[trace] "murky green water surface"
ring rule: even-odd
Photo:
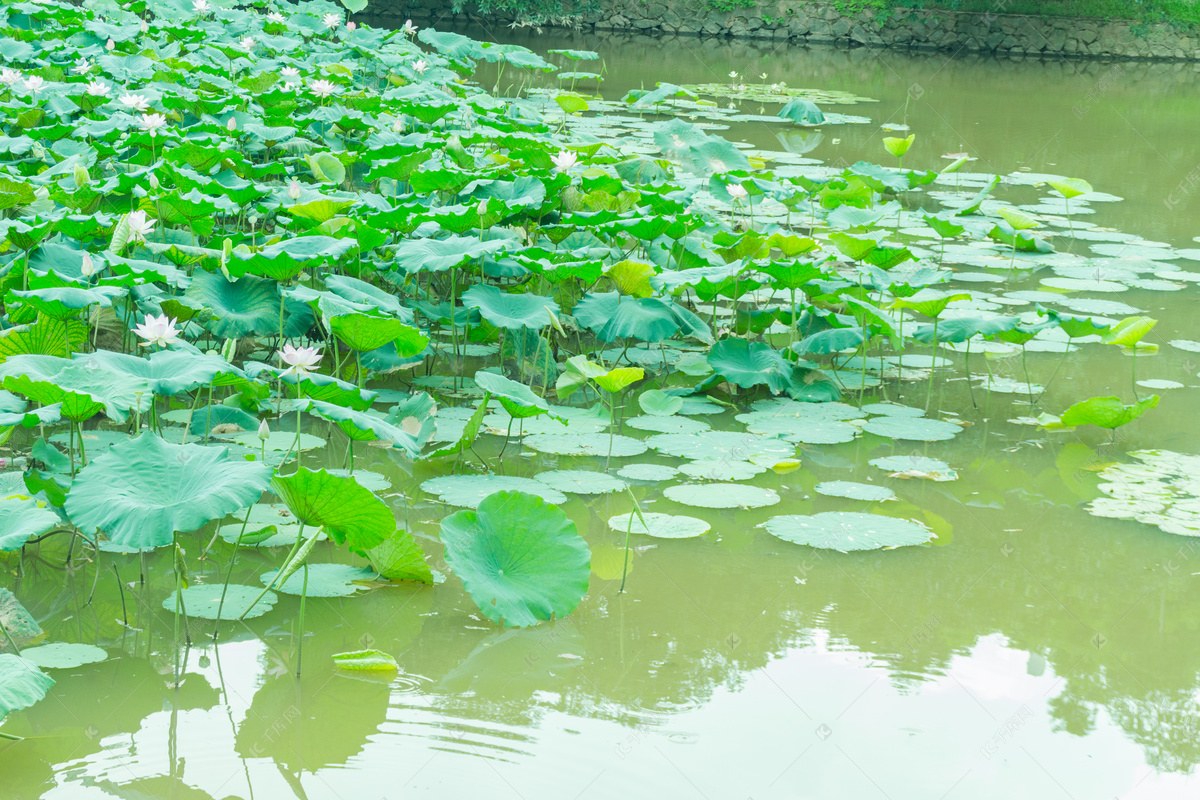
[[[1019,396],[968,390],[957,356],[933,400],[971,425],[950,442],[903,443],[868,434],[849,444],[801,447],[802,469],[745,481],[777,491],[783,499],[770,509],[709,511],[675,504],[653,483],[635,488],[646,510],[703,517],[713,530],[702,538],[673,541],[636,536],[627,593],[617,594],[624,536],[608,529],[608,517],[631,510],[627,495],[572,498],[565,506],[594,551],[591,592],[570,618],[531,629],[500,631],[481,617],[455,577],[435,588],[382,586],[345,599],[309,600],[303,679],[295,679],[295,597],[266,618],[228,626],[215,646],[208,623],[194,623],[184,685],[170,688],[173,620],[160,606],[172,588],[168,569],[137,587],[138,560],[127,556],[101,572],[92,605],[93,569],[64,576],[56,549],[26,559],[24,577],[6,579],[55,640],[99,643],[115,656],[103,664],[58,672],[50,698],[4,726],[28,741],[0,747],[0,794],[12,798],[189,797],[330,798],[420,797],[991,798],[1192,797],[1196,790],[1200,586],[1194,541],[1137,522],[1096,518],[1084,508],[1099,492],[1094,469],[1140,447],[1200,454],[1196,407],[1197,357],[1166,343],[1196,337],[1196,291],[1129,291],[1092,297],[1123,302],[1162,320],[1150,338],[1161,351],[1138,357],[1139,378],[1182,382],[1142,421],[1123,430],[1113,445],[1095,428],[1055,434],[1008,422],[1031,411]],[[683,40],[623,42],[547,33],[472,30],[530,46],[598,49],[603,54],[608,98],[653,81],[724,82],[731,69],[757,80],[854,92],[880,102],[838,109],[871,117],[872,125],[828,126],[808,158],[883,161],[880,123],[907,123],[917,136],[905,166],[941,168],[944,153],[969,152],[979,173],[1027,170],[1081,177],[1124,201],[1094,204],[1088,222],[1189,249],[1200,203],[1193,66],[1022,62]],[[788,544],[755,527],[773,515],[871,509],[869,503],[817,495],[813,485],[831,479],[887,484],[900,498],[872,510],[920,519],[939,535],[934,545],[845,555]],[[1130,359],[1111,348],[1088,344],[1067,358],[1037,409],[1056,413],[1085,396],[1130,393]],[[355,466],[381,473],[393,483],[389,500],[442,570],[436,524],[450,509],[417,487],[434,473],[362,447]],[[952,483],[897,479],[866,463],[881,456],[915,454],[943,459],[961,476]],[[399,678],[336,674],[329,656],[365,647],[384,649],[400,661]],[[593,459],[549,456],[509,447],[503,469],[514,475],[596,464]],[[745,122],[721,135],[778,151],[780,125]],[[1034,381],[1045,382],[1061,356],[1033,351],[1027,364]],[[229,550],[217,548],[195,581],[219,583]],[[243,556],[233,581],[255,584],[267,557]],[[890,384],[889,395],[921,406],[925,384]],[[994,375],[1021,380],[1020,358],[991,359]],[[342,461],[345,439],[332,443],[306,459]],[[743,430],[728,413],[705,418],[716,429]],[[479,452],[491,461],[501,440],[490,435]],[[651,454],[618,463],[682,463]],[[190,552],[202,550],[210,531],[186,541]],[[1036,288],[1038,276],[1005,288]]]

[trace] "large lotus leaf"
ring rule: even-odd
[[[888,487],[849,481],[825,481],[817,484],[814,488],[816,492],[823,495],[858,500],[878,502],[896,499],[895,493]]]
[[[145,358],[100,349],[86,358],[91,361],[101,365],[109,371],[146,382],[151,392],[158,395],[176,395],[212,384],[219,386],[232,386],[246,383],[247,379],[242,371],[219,356],[182,349],[178,350],[163,350],[151,353]]]
[[[1109,429],[1115,429],[1136,420],[1147,411],[1157,406],[1160,399],[1158,395],[1151,395],[1132,404],[1125,404],[1116,396],[1094,397],[1072,405],[1062,414],[1061,421],[1063,425],[1072,426],[1090,424]]]
[[[189,412],[185,411],[188,415],[185,420],[190,435],[206,438],[210,431],[218,429],[226,433],[232,430],[231,426],[242,431],[257,431],[260,421],[255,417],[236,407],[216,403]]]
[[[566,616],[577,607],[587,591],[590,573],[590,553],[575,524],[559,509],[530,493],[503,491],[482,500],[477,511],[460,511],[442,520],[441,537],[445,545],[445,558],[483,614],[501,625],[523,627]]]
[[[197,274],[185,295],[199,302],[212,313],[212,318],[204,322],[204,327],[217,337],[227,339],[239,338],[255,334],[259,335],[278,334],[280,327],[281,299],[277,281],[247,275],[231,282],[219,272]],[[302,303],[291,301],[284,304],[284,334],[292,336],[302,334],[312,323],[312,311]]]
[[[189,532],[257,501],[270,480],[271,469],[264,464],[232,458],[225,448],[170,444],[148,432],[138,438],[112,446],[108,451],[92,460],[77,476],[64,506],[72,523],[89,534],[102,530],[115,545],[146,551],[172,543],[175,532]]]
[[[732,338],[720,341],[710,350],[707,359],[715,375],[743,389],[765,384],[775,394],[786,392],[794,398],[817,401],[838,399],[840,393],[835,384],[820,370],[788,361],[777,351],[764,342],[750,342],[744,339]]]
[[[495,372],[479,371],[474,376],[475,384],[499,400],[506,411],[514,418],[525,418],[549,412],[549,405],[544,399],[539,397],[527,386],[507,378]]]
[[[333,317],[329,322],[331,331],[350,348],[362,352],[372,351],[391,343],[395,343],[398,358],[408,358],[423,352],[429,343],[429,339],[416,328],[392,317],[380,317],[357,313]]]
[[[46,316],[58,320],[65,320],[75,316],[92,305],[111,307],[113,298],[126,294],[124,288],[103,286],[91,288],[65,286],[63,287],[50,287],[25,291],[15,290],[10,292],[8,296],[17,298],[20,303],[30,305]]]
[[[936,326],[932,324],[923,324],[917,327],[913,333],[913,338],[924,343],[932,343],[936,332],[937,341],[944,343],[956,343],[963,342],[977,335],[988,337],[1014,329],[1020,321],[1017,317],[995,315],[993,316],[970,316],[941,320]]]
[[[242,254],[235,250],[236,260],[229,262],[230,273],[236,276],[249,272],[278,281],[290,281],[308,266],[339,259],[356,246],[356,240],[349,238],[342,239],[325,236],[312,235],[290,239],[267,246],[254,253]]]
[[[680,326],[668,303],[656,298],[622,298],[619,292],[589,293],[575,307],[573,313],[579,323],[593,332],[603,341],[610,342],[622,338],[632,338],[648,342],[657,342],[667,339],[678,331]]]
[[[806,125],[819,125],[825,122],[824,115],[816,104],[805,98],[796,97],[789,101],[776,115],[782,118],[790,119],[794,122]]]
[[[271,488],[284,502],[299,521],[308,526],[321,527],[333,541],[339,544],[345,543],[352,551],[362,554],[379,545],[396,530],[395,516],[384,502],[352,478],[332,475],[323,469],[316,472],[302,467],[298,472],[287,476],[276,476],[271,482]]]
[[[857,512],[825,512],[810,516],[794,515],[774,517],[763,525],[769,533],[785,541],[844,552],[924,544],[936,538],[935,534],[919,522],[879,515]]]
[[[34,499],[8,499],[0,502],[0,551],[9,552],[20,549],[31,538],[43,534],[64,523],[51,509],[40,506]]]
[[[734,483],[703,483],[701,484],[682,484],[669,487],[663,491],[667,498],[679,503],[704,508],[757,508],[777,504],[781,497],[774,491],[768,488]]]
[[[550,298],[534,294],[524,294],[503,292],[497,287],[480,284],[476,284],[462,294],[463,304],[468,308],[477,308],[484,319],[497,327],[512,330],[524,328],[539,330],[551,324],[551,314],[559,313],[559,306]]]
[[[319,373],[310,373],[303,377],[292,374],[284,375],[284,370],[259,362],[249,361],[243,366],[248,377],[257,380],[264,375],[273,380],[277,379],[290,386],[298,386],[304,398],[328,402],[352,408],[356,410],[364,410],[370,407],[377,394],[373,391],[363,390],[353,384]]]
[[[667,393],[658,389],[652,389],[641,394],[638,398],[639,405],[645,413],[654,416],[668,417],[678,413],[683,409],[684,402],[682,398]]]
[[[440,500],[451,505],[475,508],[487,497],[501,491],[535,494],[549,503],[559,504],[567,502],[567,496],[545,484],[533,479],[492,474],[482,475],[452,475],[429,479],[421,483],[421,489],[426,492],[438,495]]]
[[[396,266],[410,275],[423,270],[437,272],[459,267],[482,256],[504,249],[508,242],[502,239],[483,241],[475,237],[451,236],[444,239],[416,239],[404,240],[397,245],[394,254]]]
[[[307,570],[299,569],[277,583],[274,588],[280,593],[298,596],[304,595],[314,597],[345,597],[350,596],[365,588],[360,582],[371,581],[377,578],[377,574],[370,569],[341,564],[321,563],[306,566]],[[260,578],[264,586],[269,586],[277,579],[278,571],[273,570],[262,574]]]
[[[0,721],[10,713],[30,707],[45,697],[48,690],[56,683],[53,679],[43,673],[36,665],[14,654],[0,654]]]
[[[152,393],[146,380],[114,372],[88,355],[72,360],[50,356],[12,356],[0,365],[0,378],[7,389],[43,404],[63,403],[60,410],[62,417],[80,422],[102,411],[115,422],[124,422],[135,407],[146,410]]]
[[[605,473],[588,470],[576,470],[562,469],[539,473],[535,479],[564,493],[585,495],[610,493],[624,490],[628,487],[625,482]]]
[[[796,450],[794,445],[776,438],[732,431],[710,431],[696,434],[674,433],[656,435],[646,440],[646,444],[663,455],[692,459],[724,459],[742,461],[776,458],[782,460],[794,457]]]
[[[330,275],[325,280],[326,288],[331,292],[353,303],[369,305],[386,314],[411,323],[413,319],[413,311],[402,305],[397,297],[367,282],[351,277],[339,275]]]
[[[821,331],[810,335],[794,345],[794,350],[802,354],[825,355],[839,352],[857,347],[870,336],[866,328],[834,328]]]
[[[72,669],[89,664],[99,663],[108,659],[108,652],[98,646],[81,643],[56,642],[22,650],[21,657],[38,667],[45,669]]]
[[[88,326],[80,321],[74,320],[57,320],[42,316],[36,323],[17,325],[0,332],[0,361],[19,355],[41,355],[64,356],[79,349],[88,338]]]
[[[427,425],[418,425],[416,432],[410,432],[384,419],[365,411],[357,411],[330,403],[306,399],[302,401],[304,410],[336,423],[352,439],[359,441],[387,441],[395,448],[402,450],[411,458],[416,458],[424,445],[432,436],[434,429],[432,421]]]
[[[627,457],[639,455],[646,451],[647,445],[640,440],[626,436],[595,433],[587,434],[561,433],[543,433],[526,436],[523,440],[524,445],[539,452],[558,455],[593,456],[606,456]]]

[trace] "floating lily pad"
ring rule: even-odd
[[[535,434],[524,438],[523,443],[531,449],[548,454],[580,456],[607,456],[610,451],[610,438],[608,434],[597,433],[595,434]],[[612,437],[611,444],[611,454],[616,457],[628,457],[643,454],[647,449],[647,444],[640,440],[619,434]]]
[[[815,491],[822,495],[867,501],[878,502],[896,499],[896,495],[891,489],[882,486],[848,481],[827,481],[819,483],[815,486]]]
[[[93,645],[78,643],[51,643],[36,647],[23,649],[20,656],[43,669],[70,669],[107,660],[109,654],[104,649]]]
[[[702,483],[698,484],[682,484],[669,487],[663,493],[669,499],[682,504],[706,508],[757,508],[777,504],[780,500],[779,495],[771,489],[749,485],[732,483]]]
[[[890,477],[924,479],[942,482],[957,480],[958,474],[945,462],[937,459],[920,456],[890,456],[869,460],[870,465],[890,472]]]
[[[1093,500],[1087,509],[1095,516],[1132,520],[1156,526],[1167,533],[1193,537],[1200,536],[1200,483],[1196,477],[1200,472],[1200,457],[1164,450],[1143,450],[1130,453],[1139,463],[1121,463],[1108,466],[1098,474],[1103,481],[1098,488],[1107,496]]]
[[[621,468],[617,473],[622,478],[633,481],[651,481],[655,482],[673,479],[679,473],[676,468],[664,465],[654,464],[630,464]]]
[[[585,495],[610,493],[624,490],[628,486],[623,481],[605,473],[586,470],[555,470],[541,473],[535,476],[535,480],[539,481],[559,491],[570,494],[581,494]]]
[[[351,477],[362,486],[372,492],[378,493],[387,489],[391,486],[391,480],[379,472],[357,469],[352,474],[349,470],[339,469],[327,469],[329,474],[341,477]]]
[[[702,433],[710,430],[711,426],[703,421],[683,416],[663,416],[645,415],[630,418],[625,420],[625,424],[636,429],[664,433]]]
[[[398,671],[398,664],[393,656],[378,650],[366,650],[336,654],[332,656],[336,668],[354,671]]]
[[[727,431],[711,431],[697,434],[660,434],[646,439],[646,444],[665,455],[692,459],[711,458],[715,459],[728,458],[735,460],[748,460],[755,455],[767,455],[787,458],[795,455],[795,446],[776,438],[752,434]]]
[[[732,481],[747,480],[766,471],[767,467],[748,462],[725,459],[699,459],[680,466],[679,471],[691,478],[721,481]]]
[[[762,525],[768,532],[785,541],[844,552],[879,549],[924,544],[936,538],[935,534],[919,522],[860,512],[825,512],[814,515],[793,515],[774,517]]]
[[[518,491],[537,495],[547,502],[555,504],[565,503],[567,499],[566,495],[542,482],[533,479],[491,474],[484,475],[453,475],[429,479],[421,484],[421,488],[428,493],[438,495],[441,500],[451,505],[474,508],[486,497],[500,491]]]
[[[303,593],[310,597],[343,597],[352,595],[365,588],[354,581],[370,581],[379,578],[378,574],[370,569],[341,564],[324,563],[308,565],[307,587],[305,587],[305,567],[300,568],[280,585],[273,587],[276,591],[286,594],[299,596]],[[264,585],[268,585],[278,572],[274,570],[261,575],[261,579]]]
[[[278,598],[274,592],[267,592],[251,609],[251,605],[260,594],[262,589],[240,584],[229,584],[227,588],[222,584],[192,585],[183,590],[182,599],[188,617],[216,620],[220,608],[220,618],[224,620],[235,620],[243,617],[252,618],[264,615],[274,607]],[[162,602],[162,607],[173,614],[176,609],[176,598],[174,592]],[[224,606],[220,605],[224,592]]]
[[[633,512],[610,517],[608,524],[612,530],[622,533],[628,532],[666,539],[693,538],[704,535],[712,527],[704,520],[688,516],[646,512],[641,515],[645,523]]]
[[[962,430],[957,424],[939,420],[907,416],[885,417],[881,416],[869,420],[862,426],[865,431],[891,439],[923,441],[938,441],[951,439]]]

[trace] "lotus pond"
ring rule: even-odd
[[[517,796],[842,797],[1192,797],[1200,759],[1194,537],[1200,534],[1200,435],[1193,415],[1196,374],[1194,145],[1178,139],[1200,108],[1168,67],[958,61],[935,57],[503,32],[373,28],[358,5],[188,2],[6,3],[2,84],[0,454],[0,774],[6,798],[183,797]]]

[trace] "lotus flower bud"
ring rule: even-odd
[[[231,116],[228,120],[226,124],[227,130],[232,132],[237,130],[237,125],[235,117]]]
[[[225,340],[221,350],[221,356],[228,362],[232,363],[237,351],[238,343],[239,340],[236,338]]]
[[[289,184],[287,190],[287,194],[290,199],[294,201],[298,201],[302,194],[302,188],[298,181],[293,178]]]
[[[160,183],[155,174],[151,172],[148,178],[148,182],[150,186],[153,190],[158,190],[160,186]]]
[[[222,253],[222,257],[225,262],[232,258],[233,252],[233,245],[231,239],[226,239],[223,244]]]
[[[257,435],[261,441],[266,441],[270,436],[270,429],[266,419],[263,419],[260,424]]]
[[[105,48],[110,52],[114,51],[116,46],[115,41],[111,38],[109,38],[106,43]]]
[[[86,167],[81,164],[76,164],[74,167],[74,178],[77,189],[90,184],[90,176]]]
[[[357,27],[356,23],[352,21],[346,22],[346,28],[351,31],[355,30]]]
[[[94,262],[92,256],[88,253],[85,252],[82,257],[81,274],[85,277],[90,277],[95,271]]]

